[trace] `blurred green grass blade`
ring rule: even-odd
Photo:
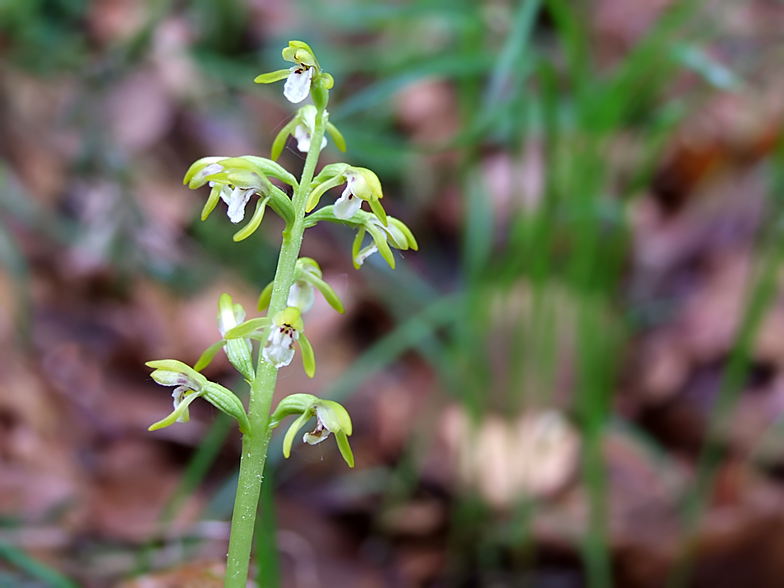
[[[472,283],[480,279],[490,261],[496,230],[494,225],[495,199],[484,184],[478,169],[472,169],[467,173],[463,183],[464,198],[466,206],[466,212],[463,233],[463,263],[469,282]]]
[[[398,91],[422,79],[433,76],[450,79],[458,79],[485,71],[492,62],[492,56],[486,53],[482,53],[468,57],[461,55],[452,55],[438,56],[415,63],[401,66],[402,73],[388,77],[384,77],[336,105],[330,112],[330,121],[337,122],[385,103]]]
[[[51,588],[79,588],[77,584],[70,579],[27,554],[20,549],[7,543],[0,541],[0,559],[4,560],[25,573],[31,577],[41,581]]]
[[[495,66],[490,74],[485,101],[485,110],[495,109],[502,100],[505,90],[516,73],[520,72],[526,62],[532,61],[527,56],[529,49],[532,30],[540,10],[541,0],[521,0],[519,4],[510,33],[495,62]]]
[[[667,588],[680,588],[688,585],[692,574],[694,562],[695,535],[710,503],[710,496],[721,460],[720,433],[726,427],[746,382],[755,340],[768,310],[775,300],[779,289],[778,277],[784,260],[784,217],[780,202],[776,202],[773,207],[777,214],[763,247],[763,260],[756,265],[744,311],[726,368],[723,374],[698,462],[694,482],[690,487],[683,504],[683,534],[680,552],[666,583]],[[784,175],[779,171],[772,174],[771,194],[779,193],[784,186]],[[784,141],[780,140],[773,160],[778,164],[776,168],[784,167]]]
[[[206,434],[189,460],[177,486],[165,504],[158,518],[162,526],[166,526],[172,522],[186,502],[189,496],[193,494],[204,479],[217,458],[227,437],[233,428],[234,420],[222,413],[216,411],[215,417]],[[139,550],[134,568],[134,573],[139,574],[150,570],[155,540],[150,540]]]

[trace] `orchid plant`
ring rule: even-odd
[[[206,157],[193,163],[183,181],[193,190],[208,184],[211,190],[200,217],[205,220],[222,199],[232,224],[244,221],[247,206],[255,197],[255,209],[249,221],[233,235],[236,242],[247,238],[259,228],[268,207],[285,221],[275,279],[260,293],[258,310],[266,315],[249,319],[244,309],[224,293],[219,299],[218,329],[221,339],[207,349],[193,367],[175,360],[149,361],[154,381],[164,386],[173,386],[173,413],[151,426],[152,430],[188,421],[188,406],[201,397],[236,420],[243,435],[238,486],[232,521],[225,584],[227,588],[246,587],[254,528],[265,460],[272,432],[288,416],[297,416],[284,438],[283,453],[288,459],[297,432],[315,417],[315,427],[303,436],[303,442],[313,445],[334,435],[341,455],[351,468],[355,462],[348,440],[353,428],[348,412],[339,403],[307,394],[294,394],[284,398],[274,412],[271,408],[278,371],[290,365],[298,351],[306,374],[312,378],[316,368],[314,352],[305,335],[305,314],[313,307],[316,289],[338,313],[345,310],[335,291],[322,279],[322,271],[315,260],[299,257],[304,231],[322,221],[348,225],[358,230],[351,254],[356,269],[376,251],[394,268],[395,261],[391,249],[417,249],[417,242],[406,224],[386,214],[380,202],[383,195],[379,179],[371,170],[342,163],[326,165],[315,175],[320,152],[325,147],[327,133],[342,152],[346,143],[337,128],[328,121],[327,104],[334,79],[322,69],[312,49],[301,41],[291,41],[282,56],[294,66],[258,76],[256,83],[271,83],[285,79],[284,96],[296,105],[310,97],[313,103],[302,105],[273,141],[270,159],[253,156],[231,157]],[[221,349],[250,386],[248,411],[234,392],[209,380],[200,373]],[[276,162],[290,136],[296,140],[298,149],[308,154],[299,180]],[[334,204],[315,209],[327,190],[346,185]],[[370,212],[361,208],[367,201]]]

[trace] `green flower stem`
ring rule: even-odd
[[[250,556],[263,471],[271,434],[268,425],[278,370],[259,354],[256,377],[251,386],[249,409],[250,433],[243,436],[242,451],[237,491],[232,521],[225,584],[225,588],[245,588],[247,582]],[[296,265],[305,228],[304,223],[305,209],[325,130],[324,112],[323,108],[317,112],[315,127],[299,185],[295,191],[292,202],[295,216],[284,232],[269,309],[267,316],[272,316],[285,309],[289,291],[294,282]]]

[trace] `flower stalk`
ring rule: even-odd
[[[268,427],[278,370],[260,354],[255,379],[252,383],[248,414],[251,430],[243,439],[238,485],[232,521],[225,584],[225,588],[242,588],[246,586],[258,502],[269,443],[272,431]],[[304,219],[310,184],[313,178],[326,126],[324,120],[325,103],[323,108],[316,113],[315,126],[301,179],[292,198],[294,218],[283,233],[282,244],[272,290],[268,316],[273,316],[286,309],[289,292],[296,278],[296,263],[298,259],[305,227]]]

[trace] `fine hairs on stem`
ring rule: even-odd
[[[316,424],[303,437],[303,441],[312,445],[334,436],[340,453],[350,468],[355,464],[348,438],[353,432],[349,414],[341,404],[306,393],[288,395],[271,411],[278,370],[290,365],[298,351],[306,374],[313,378],[316,367],[314,351],[305,334],[305,314],[312,308],[317,290],[338,313],[345,310],[335,291],[322,278],[321,268],[315,259],[298,256],[305,230],[324,220],[351,227],[357,232],[351,253],[354,266],[359,269],[367,257],[378,252],[393,269],[395,262],[391,248],[417,250],[417,243],[410,229],[399,220],[386,215],[380,201],[383,195],[380,181],[372,170],[343,163],[327,164],[316,174],[319,155],[329,137],[342,152],[346,147],[342,134],[329,120],[327,107],[334,78],[322,69],[312,49],[301,41],[291,41],[281,55],[294,66],[258,76],[255,81],[264,84],[285,80],[283,95],[296,105],[310,98],[313,102],[300,107],[290,122],[283,127],[273,142],[269,159],[250,155],[238,157],[211,156],[196,161],[185,174],[184,183],[194,190],[208,184],[211,190],[200,217],[205,220],[222,199],[231,223],[243,223],[248,205],[255,199],[255,207],[250,219],[234,234],[234,241],[242,241],[256,232],[268,207],[285,221],[275,278],[260,294],[258,310],[266,315],[253,318],[225,292],[218,301],[218,329],[221,339],[209,347],[192,367],[173,359],[147,362],[156,383],[173,387],[173,413],[149,427],[153,430],[188,421],[190,404],[200,397],[237,421],[242,436],[242,452],[229,546],[225,584],[226,588],[246,587],[257,508],[271,432],[288,416],[296,416],[284,437],[283,456],[288,458],[297,433],[313,418]],[[247,412],[235,392],[209,380],[200,373],[221,349],[251,388]],[[308,154],[299,180],[276,162],[289,136],[296,138],[298,150]],[[316,208],[328,190],[343,185],[343,191],[333,204]],[[362,208],[367,201],[369,211]]]

